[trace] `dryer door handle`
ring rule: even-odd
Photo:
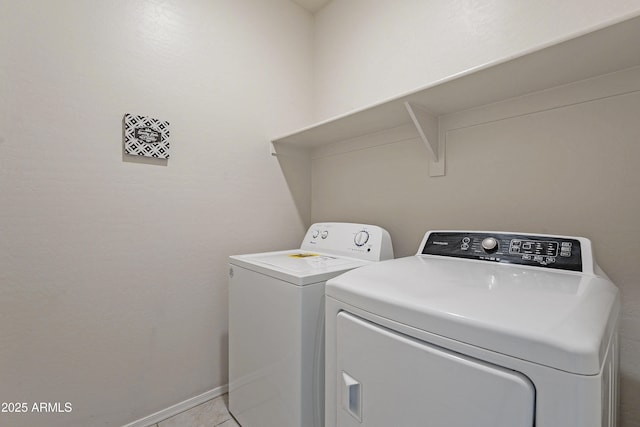
[[[342,381],[343,385],[342,390],[342,406],[347,412],[361,423],[362,421],[362,393],[361,384],[355,379],[343,371],[342,374]]]

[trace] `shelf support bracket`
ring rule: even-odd
[[[445,155],[444,136],[440,135],[438,118],[434,116],[417,104],[406,101],[404,104],[420,137],[425,145],[430,155],[429,168],[430,176],[444,176]]]

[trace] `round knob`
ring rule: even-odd
[[[498,242],[495,238],[491,237],[484,238],[481,244],[482,248],[488,253],[495,252],[498,248]]]
[[[314,230],[312,233],[312,238],[317,238],[319,234],[319,231],[318,230]]]
[[[329,231],[326,230],[322,231],[321,236],[322,239],[326,239],[328,236],[328,232]]]
[[[363,230],[364,231],[360,231],[355,235],[354,240],[355,245],[360,247],[367,243],[369,239],[369,234],[368,232]]]

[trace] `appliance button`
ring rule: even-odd
[[[490,253],[495,252],[498,248],[498,242],[495,238],[491,237],[487,237],[482,241],[481,245],[485,252]]]

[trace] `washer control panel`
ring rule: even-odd
[[[583,271],[581,244],[579,240],[567,237],[547,236],[491,232],[457,232],[439,231],[430,233],[421,251],[422,254],[464,258],[494,262],[525,265],[576,271]]]
[[[393,258],[393,250],[389,234],[382,228],[374,225],[347,223],[315,223],[308,229],[300,249],[312,252],[320,252],[324,254],[332,254],[370,261],[378,261]]]

